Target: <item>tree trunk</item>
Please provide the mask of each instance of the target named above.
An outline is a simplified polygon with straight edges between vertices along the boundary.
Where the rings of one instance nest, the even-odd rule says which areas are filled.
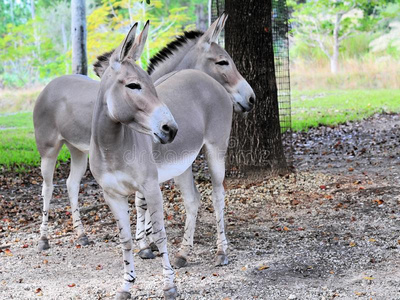
[[[283,172],[287,170],[287,165],[284,153],[280,129],[277,89],[275,74],[272,28],[272,0],[250,0],[246,1],[236,0],[226,0],[225,9],[229,16],[225,29],[225,44],[227,52],[231,55],[239,71],[251,85],[256,95],[256,104],[252,112],[246,118],[235,112],[232,127],[231,142],[228,151],[228,162],[231,168],[237,168],[242,171],[257,170],[264,170],[276,172]]]
[[[10,10],[12,23],[15,25],[14,9],[14,0],[11,0],[10,3]]]
[[[80,74],[87,75],[87,62],[86,39],[87,34],[86,31],[86,19],[85,4],[85,0],[71,0],[71,13],[72,21],[71,19],[72,49],[72,72],[76,74]]]
[[[333,50],[331,58],[330,56],[331,69],[331,73],[336,74],[338,70],[338,65],[339,51],[340,43],[339,36],[340,24],[343,14],[339,12],[336,16],[333,33]]]
[[[30,3],[31,18],[34,19],[35,17],[35,9],[34,0],[31,0]]]
[[[196,4],[195,8],[196,20],[196,27],[198,30],[205,31],[207,30],[207,17],[204,12],[204,5],[202,4]]]

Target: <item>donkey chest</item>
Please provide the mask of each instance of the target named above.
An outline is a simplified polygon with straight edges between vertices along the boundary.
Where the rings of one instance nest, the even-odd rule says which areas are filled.
[[[103,174],[100,181],[103,189],[109,193],[115,193],[121,195],[127,196],[132,194],[138,189],[138,185],[136,179],[131,174],[120,171],[115,171],[113,172],[108,172]]]

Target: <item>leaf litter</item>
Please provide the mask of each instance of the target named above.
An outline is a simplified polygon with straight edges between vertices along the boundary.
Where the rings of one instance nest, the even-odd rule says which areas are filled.
[[[179,299],[306,299],[350,299],[359,296],[377,299],[390,299],[399,296],[400,279],[396,272],[400,266],[400,115],[379,115],[360,122],[351,122],[334,127],[321,127],[293,135],[294,161],[297,172],[288,176],[256,178],[226,178],[225,222],[229,246],[228,251],[229,265],[215,269],[213,262],[216,251],[215,220],[211,196],[211,185],[207,165],[200,155],[193,166],[198,188],[202,195],[192,253],[186,273],[179,271],[176,281],[180,294]],[[122,277],[121,260],[116,224],[105,203],[100,189],[88,170],[82,182],[80,197],[82,220],[92,244],[84,247],[76,247],[65,183],[70,167],[62,163],[55,173],[55,186],[50,215],[50,246],[45,259],[37,250],[42,205],[40,194],[42,180],[38,168],[25,174],[1,173],[0,181],[0,275],[3,279],[0,299],[16,298],[27,299],[41,295],[49,299],[62,299],[67,294],[74,299],[112,299]],[[184,228],[184,207],[180,192],[171,181],[163,185],[165,218],[171,258],[178,250]],[[139,298],[162,297],[162,280],[159,256],[154,260],[140,260],[136,243],[134,243],[135,265],[138,277],[133,295]],[[129,200],[132,207],[132,229],[135,229],[134,197]]]

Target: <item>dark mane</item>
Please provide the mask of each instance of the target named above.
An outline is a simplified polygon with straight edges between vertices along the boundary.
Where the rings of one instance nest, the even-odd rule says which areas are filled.
[[[97,61],[93,64],[94,70],[97,76],[101,78],[102,75],[109,65],[109,60],[112,54],[114,53],[115,49],[111,50],[111,51],[104,53],[101,55],[97,57]]]
[[[172,55],[174,51],[180,47],[185,44],[190,40],[196,39],[204,34],[200,31],[191,31],[187,32],[185,31],[183,35],[179,36],[177,36],[175,40],[171,42],[166,46],[150,59],[150,63],[148,66],[147,71],[149,75],[151,75],[158,64],[165,60],[171,55]]]
[[[173,52],[186,43],[191,40],[196,39],[204,34],[200,31],[189,31],[180,36],[177,36],[175,40],[171,42],[150,59],[150,63],[147,69],[148,74],[151,75],[157,65],[168,58]],[[107,68],[109,64],[109,60],[115,49],[105,53],[97,57],[97,61],[93,64],[94,70],[97,76],[101,77],[104,72]]]

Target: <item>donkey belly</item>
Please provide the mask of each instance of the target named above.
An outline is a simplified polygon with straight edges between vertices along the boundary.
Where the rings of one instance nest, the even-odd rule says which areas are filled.
[[[73,76],[64,76],[62,79],[64,80],[63,84],[59,87],[58,92],[63,92],[62,101],[59,101],[58,106],[56,122],[63,140],[70,144],[82,152],[88,153],[89,151],[91,132],[92,117],[95,101],[97,97],[99,86],[99,82],[87,78],[83,76],[71,75]]]
[[[167,156],[160,162],[157,162],[158,175],[158,179],[159,183],[169,180],[180,175],[188,169],[196,158],[202,147],[188,151],[184,151],[181,155],[176,155],[171,151],[169,156],[167,152]]]

